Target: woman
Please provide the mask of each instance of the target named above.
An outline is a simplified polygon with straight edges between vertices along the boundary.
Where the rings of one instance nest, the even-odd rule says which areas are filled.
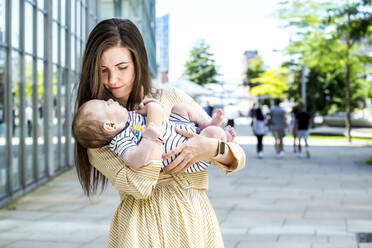
[[[266,125],[265,118],[263,114],[260,106],[254,110],[254,116],[252,120],[253,126],[253,131],[257,139],[257,155],[260,160],[263,156],[263,138],[265,134]]]
[[[243,150],[236,143],[227,143],[225,147],[218,140],[204,137],[179,130],[179,133],[189,138],[187,142],[161,157],[162,144],[158,142],[153,142],[151,161],[138,170],[133,170],[126,166],[107,146],[95,149],[85,149],[77,143],[75,152],[78,176],[85,193],[89,196],[97,191],[99,184],[103,189],[108,179],[120,193],[121,202],[117,209],[112,222],[108,246],[113,248],[124,247],[224,247],[217,219],[205,191],[208,186],[208,177],[207,170],[195,173],[182,173],[196,161],[212,158],[217,167],[230,173],[243,167],[245,163],[245,156]],[[201,107],[188,96],[175,89],[166,90],[162,92],[155,92],[151,88],[147,57],[143,40],[136,26],[129,20],[110,19],[100,22],[92,31],[88,38],[84,55],[76,107],[80,107],[85,102],[91,99],[106,99],[113,98],[130,110],[136,109],[146,96],[157,98],[163,108],[164,118],[169,115],[172,105],[179,102],[191,104],[196,110],[203,111]],[[161,172],[161,158],[165,159],[179,153],[177,158]],[[149,111],[146,123],[159,121]]]

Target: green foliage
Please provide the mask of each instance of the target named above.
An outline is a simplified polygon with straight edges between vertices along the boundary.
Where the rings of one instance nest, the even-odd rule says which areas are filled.
[[[12,203],[8,204],[5,208],[7,210],[11,211],[15,211],[17,207],[16,208],[16,204]]]
[[[260,83],[254,83],[253,84],[252,79],[258,78],[260,74],[264,72],[264,65],[263,60],[261,56],[258,55],[253,58],[249,60],[248,67],[246,74],[247,81],[243,83],[245,84],[244,85],[252,87],[256,86]]]
[[[368,160],[365,162],[369,165],[372,165],[372,158]]]
[[[210,46],[203,40],[200,41],[198,41],[191,51],[189,60],[185,64],[185,68],[184,75],[187,79],[196,83],[202,85],[209,83],[217,83],[216,76],[218,76],[217,70],[216,68],[215,61],[213,58],[213,54],[209,52]]]
[[[252,88],[250,92],[252,96],[265,95],[269,95],[275,98],[283,98],[285,95],[285,93],[288,89],[288,72],[289,72],[287,68],[281,68],[279,69],[270,69],[263,72],[258,77],[251,80],[252,83],[259,83],[258,85]]]
[[[301,82],[301,69],[303,65],[310,71],[306,77],[307,85],[307,97],[308,109],[313,113],[318,112],[322,114],[328,114],[332,112],[343,112],[348,109],[352,109],[358,105],[359,101],[372,96],[372,83],[366,80],[371,72],[371,68],[365,65],[371,64],[371,57],[361,53],[364,44],[371,43],[372,19],[370,12],[370,0],[353,1],[353,4],[348,4],[344,1],[320,2],[294,0],[282,2],[282,7],[278,12],[278,17],[285,21],[287,26],[296,28],[297,32],[293,35],[293,39],[287,50],[292,57],[292,61],[286,64],[292,73],[294,79],[289,88],[289,95],[293,96],[296,100],[300,100]],[[351,96],[350,102],[345,100],[347,90]],[[350,108],[345,107],[349,104]]]

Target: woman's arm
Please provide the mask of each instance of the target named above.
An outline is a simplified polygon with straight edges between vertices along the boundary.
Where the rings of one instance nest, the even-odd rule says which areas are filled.
[[[206,160],[212,158],[215,151],[216,153],[218,140],[216,139],[204,140],[208,138],[199,135],[195,135],[182,145],[180,150],[176,150],[180,152],[181,158],[176,161],[174,161],[163,170],[166,172],[173,171],[180,173],[186,170],[191,164],[184,162],[183,164],[183,157],[188,161],[193,161]],[[212,160],[215,166],[219,169],[225,170],[227,174],[239,170],[245,166],[245,154],[243,149],[235,142],[228,142],[226,145],[226,151],[224,156],[219,158],[216,160]],[[184,103],[191,104],[194,110],[205,112],[198,103],[195,102],[190,96],[179,90],[173,88],[164,92],[162,99],[163,105],[170,105],[168,110],[176,103]],[[181,167],[173,170],[172,169],[177,166]],[[173,153],[177,155],[177,152]],[[193,156],[193,159],[189,158]]]
[[[169,165],[164,168],[164,171],[168,173],[182,173],[194,163],[201,160],[212,160],[218,169],[223,169],[230,173],[239,168],[243,167],[245,163],[245,154],[239,145],[233,142],[226,143],[224,147],[225,149],[224,154],[219,154],[220,141],[218,139],[210,138],[199,135],[180,129],[175,129],[178,133],[188,138],[187,142],[179,146],[168,153],[162,156],[163,160],[167,159],[177,154],[179,155]]]
[[[125,165],[122,159],[118,157],[115,153],[110,150],[108,146],[95,149],[88,149],[89,162],[109,180],[121,195],[130,195],[137,199],[145,199],[151,196],[157,182],[162,164],[160,160],[152,160],[137,170],[134,170]]]

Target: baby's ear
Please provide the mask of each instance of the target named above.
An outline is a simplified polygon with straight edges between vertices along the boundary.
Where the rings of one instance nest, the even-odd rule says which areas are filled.
[[[105,121],[103,124],[103,129],[106,131],[111,132],[115,132],[117,130],[118,126],[116,123],[108,120],[109,121]]]

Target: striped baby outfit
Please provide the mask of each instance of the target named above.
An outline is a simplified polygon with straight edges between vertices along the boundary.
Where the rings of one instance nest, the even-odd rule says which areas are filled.
[[[111,150],[113,151],[121,157],[129,149],[137,146],[141,139],[141,127],[146,125],[146,117],[132,111],[128,113],[128,120],[124,129],[113,138],[109,145]],[[197,124],[185,117],[171,112],[169,119],[163,121],[163,132],[162,137],[164,142],[163,149],[163,153],[167,153],[187,141],[187,138],[177,133],[174,129],[177,127],[186,131],[199,134],[200,130]],[[192,173],[201,171],[206,169],[210,164],[203,161],[198,161],[189,167],[184,173]],[[171,163],[177,156],[177,154],[166,160],[163,160],[162,167],[163,168]]]

